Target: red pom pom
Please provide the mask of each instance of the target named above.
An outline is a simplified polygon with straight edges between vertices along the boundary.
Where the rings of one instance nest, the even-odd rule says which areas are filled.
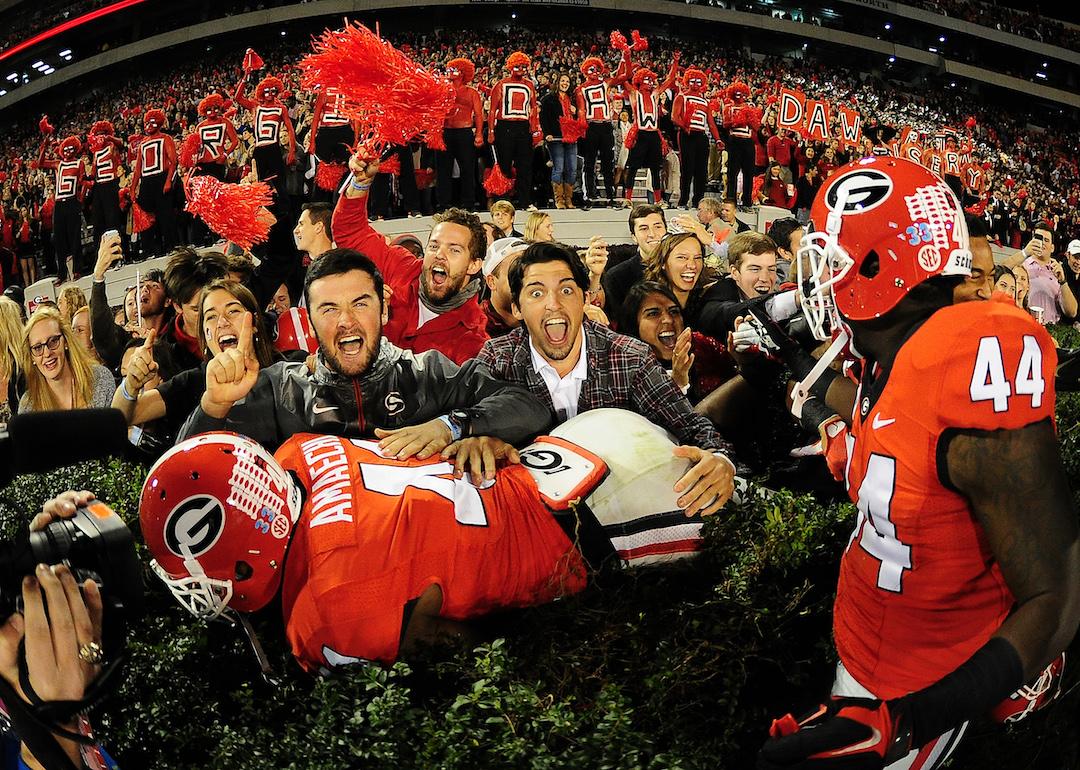
[[[55,128],[51,124],[47,115],[43,115],[39,123],[39,128],[44,135],[51,135],[55,132]]]
[[[0,184],[2,184],[7,181],[8,176],[6,171],[0,171]]]
[[[435,171],[432,169],[416,169],[414,172],[414,177],[418,188],[424,189],[434,184],[435,178]]]
[[[314,53],[308,55],[299,64],[303,87],[310,90],[333,88],[346,96],[342,111],[360,125],[361,145],[380,150],[390,144],[405,144],[414,139],[441,133],[445,119],[456,102],[452,84],[430,72],[360,24],[351,24],[343,29],[325,32],[313,42]]]
[[[248,48],[245,53],[243,64],[243,68],[244,72],[249,73],[256,70],[261,70],[264,66],[264,61],[252,48]]]
[[[198,132],[193,132],[185,138],[181,145],[178,155],[178,159],[179,165],[183,168],[192,168],[197,164],[201,148],[201,140]]]
[[[332,163],[320,161],[318,164],[315,176],[315,183],[318,188],[329,191],[333,191],[338,188],[347,169],[346,164],[336,163]]]
[[[191,179],[188,186],[188,201],[185,210],[196,215],[214,232],[247,251],[256,243],[266,242],[273,218],[265,209],[274,203],[271,186],[264,182],[249,184],[226,184],[211,176],[199,176]]]
[[[616,30],[610,33],[610,47],[615,50],[624,52],[629,50],[629,45],[625,36],[620,31]]]
[[[585,121],[564,117],[559,117],[559,125],[564,143],[571,144],[576,143],[584,137],[587,129],[587,125]]]
[[[139,206],[137,202],[132,202],[132,228],[135,233],[140,233],[150,228],[155,223],[155,217],[147,212]]]
[[[632,30],[631,39],[631,49],[634,51],[643,51],[648,49],[648,39],[641,37],[638,30]]]
[[[388,174],[399,176],[401,171],[400,159],[394,154],[393,156],[381,161],[379,167],[379,173]]]
[[[965,123],[966,128],[970,129],[974,129],[977,124],[976,118],[974,116],[970,116]]]
[[[624,138],[624,145],[628,150],[633,148],[636,143],[638,132],[638,127],[635,125],[628,130]]]
[[[445,151],[446,147],[443,132],[437,132],[429,135],[426,141],[426,145],[429,149],[439,151]]]
[[[502,171],[499,165],[495,164],[483,182],[483,187],[488,194],[493,197],[499,197],[509,193],[515,188],[515,177],[507,177]]]
[[[130,187],[125,186],[119,190],[118,198],[120,208],[125,211],[130,207],[131,203]]]

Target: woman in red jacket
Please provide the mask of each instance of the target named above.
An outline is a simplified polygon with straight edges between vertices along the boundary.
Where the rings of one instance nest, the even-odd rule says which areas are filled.
[[[778,162],[774,161],[769,164],[766,170],[759,194],[759,201],[762,203],[790,210],[794,206],[796,197],[793,186],[785,181],[782,176],[782,168]]]

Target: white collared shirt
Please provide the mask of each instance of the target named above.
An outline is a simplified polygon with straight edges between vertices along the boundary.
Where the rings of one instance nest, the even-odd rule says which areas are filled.
[[[560,422],[573,418],[578,414],[578,404],[583,383],[587,377],[586,339],[584,328],[579,331],[581,338],[581,347],[578,360],[572,371],[565,377],[560,377],[555,368],[542,357],[529,337],[529,347],[533,368],[542,378],[549,392],[555,410]]]

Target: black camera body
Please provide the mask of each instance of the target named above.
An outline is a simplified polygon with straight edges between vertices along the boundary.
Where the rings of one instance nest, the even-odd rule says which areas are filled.
[[[108,505],[94,499],[85,506],[78,507],[73,517],[54,520],[44,528],[12,540],[0,541],[0,619],[5,619],[22,608],[22,578],[33,573],[37,564],[67,564],[78,582],[93,579],[101,590],[105,623],[107,627],[141,609],[143,596],[142,571],[136,552],[132,533],[124,521]]]

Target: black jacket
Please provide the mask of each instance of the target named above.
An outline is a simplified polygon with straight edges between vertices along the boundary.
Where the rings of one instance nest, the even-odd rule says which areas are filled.
[[[563,116],[562,106],[557,92],[549,91],[549,93],[541,99],[539,107],[539,120],[541,131],[545,138],[550,135],[556,139],[561,139],[562,135],[558,119]]]
[[[317,432],[349,437],[372,437],[375,428],[392,429],[419,424],[460,408],[470,413],[472,435],[494,436],[513,444],[521,444],[549,427],[552,416],[549,409],[524,388],[495,379],[487,367],[473,358],[459,367],[436,350],[416,354],[398,348],[384,338],[377,357],[367,372],[355,379],[332,372],[319,352],[315,372],[311,375],[305,363],[280,362],[261,371],[251,392],[222,419],[211,418],[198,406],[184,424],[176,440],[212,430],[231,430],[254,439],[272,451],[296,432]]]

